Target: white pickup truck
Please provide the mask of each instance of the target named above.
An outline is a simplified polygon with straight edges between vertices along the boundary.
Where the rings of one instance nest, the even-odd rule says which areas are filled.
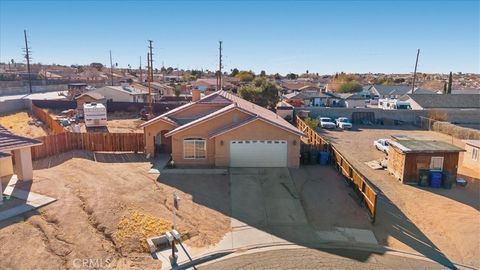
[[[379,139],[374,141],[374,145],[376,149],[383,152],[388,155],[389,143],[390,142],[386,139]]]

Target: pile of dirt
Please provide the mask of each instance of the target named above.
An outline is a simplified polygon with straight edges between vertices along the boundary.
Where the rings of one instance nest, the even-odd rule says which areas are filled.
[[[149,249],[146,243],[147,238],[164,234],[171,228],[171,224],[167,221],[136,209],[129,209],[118,224],[117,230],[114,235],[114,238],[117,245],[123,252],[148,252]]]

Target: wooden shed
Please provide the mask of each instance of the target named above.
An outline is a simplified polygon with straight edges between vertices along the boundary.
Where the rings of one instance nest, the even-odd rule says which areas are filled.
[[[394,175],[398,179],[404,183],[411,182],[418,182],[419,176],[419,170],[425,169],[445,171],[455,175],[457,174],[459,159],[459,153],[466,150],[442,141],[422,140],[406,139],[405,140],[391,141],[388,153],[388,164],[387,166],[388,172]]]

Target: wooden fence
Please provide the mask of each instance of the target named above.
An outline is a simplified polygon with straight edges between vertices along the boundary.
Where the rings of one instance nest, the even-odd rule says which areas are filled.
[[[32,111],[36,118],[37,118],[47,125],[52,131],[53,134],[61,134],[66,132],[66,129],[57,122],[57,120],[52,117],[49,113],[38,107],[33,104],[32,105]]]
[[[297,116],[296,119],[297,127],[307,135],[308,139],[308,143],[318,146],[329,151],[330,157],[334,161],[337,168],[340,172],[350,183],[354,188],[354,189],[360,196],[367,208],[373,224],[376,221],[377,193],[370,183],[371,182],[353,166],[336,148],[306,124],[302,119]]]
[[[55,155],[72,150],[106,151],[107,152],[144,152],[144,133],[77,133],[65,132],[63,133],[35,138],[43,141],[42,145],[32,147],[32,159],[36,160],[42,158]]]

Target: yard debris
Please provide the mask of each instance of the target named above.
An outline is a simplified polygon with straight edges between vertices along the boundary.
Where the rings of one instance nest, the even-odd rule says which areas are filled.
[[[149,248],[146,242],[147,238],[155,236],[162,235],[167,231],[171,229],[171,223],[165,219],[159,218],[147,213],[142,212],[141,210],[133,209],[129,209],[124,217],[118,222],[118,228],[114,235],[115,240],[122,251],[129,252],[148,252]]]
[[[384,169],[384,168],[378,160],[374,160],[366,162],[365,163],[366,165],[375,170],[379,170]]]

